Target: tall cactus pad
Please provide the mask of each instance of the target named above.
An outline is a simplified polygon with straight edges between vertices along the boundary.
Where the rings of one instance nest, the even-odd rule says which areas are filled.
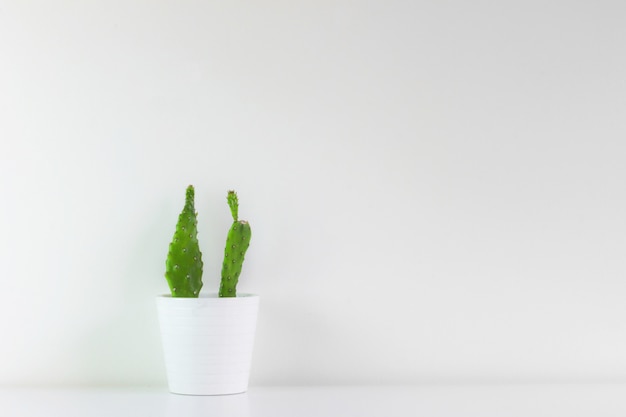
[[[186,198],[185,205],[179,216],[174,235],[169,247],[169,250],[166,262],[166,270],[165,275],[173,297],[198,297],[203,284],[202,279],[203,268],[202,255],[200,251],[197,236],[197,216],[194,205],[194,188],[190,184],[186,191]]]
[[[246,252],[249,246],[251,237],[251,230],[247,221],[242,220],[238,220],[238,200],[235,191],[229,191],[227,199],[233,219],[233,223],[228,233],[221,276],[221,282],[219,292],[219,297],[236,297],[236,288],[244,260]]]

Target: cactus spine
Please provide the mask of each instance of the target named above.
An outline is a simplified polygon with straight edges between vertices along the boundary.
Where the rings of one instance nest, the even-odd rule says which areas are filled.
[[[192,185],[189,185],[186,190],[186,198],[185,205],[179,216],[172,242],[170,244],[166,264],[166,269],[165,276],[168,282],[171,292],[172,297],[198,297],[200,291],[202,287],[203,262],[197,238],[197,216],[194,205],[194,189]]]
[[[228,233],[221,275],[221,282],[219,292],[219,297],[236,297],[236,288],[244,260],[245,254],[249,246],[251,235],[251,230],[247,221],[238,219],[238,199],[235,191],[228,191],[227,201],[230,208],[233,219],[233,223]]]

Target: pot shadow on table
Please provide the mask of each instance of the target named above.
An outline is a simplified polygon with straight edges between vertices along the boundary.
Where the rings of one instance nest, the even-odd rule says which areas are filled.
[[[308,308],[295,298],[288,298],[276,299],[269,295],[261,299],[252,364],[251,385],[303,385],[318,384],[329,372],[333,361],[325,361],[324,355],[338,339],[336,334],[331,333],[333,328],[330,318],[319,312]],[[320,363],[327,364],[320,367]]]
[[[158,224],[166,221],[167,215],[163,212],[155,215],[145,228],[143,234],[136,239],[124,265],[118,268],[122,277],[115,280],[117,287],[114,296],[110,300],[110,306],[102,307],[99,317],[89,318],[89,326],[79,334],[72,349],[74,353],[74,360],[78,369],[76,378],[86,385],[101,386],[143,386],[162,387],[166,391],[166,380],[155,299],[158,294],[168,290],[163,275],[167,243],[162,244]]]

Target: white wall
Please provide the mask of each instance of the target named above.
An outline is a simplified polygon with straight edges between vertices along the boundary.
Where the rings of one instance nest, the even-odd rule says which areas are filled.
[[[254,233],[239,290],[263,295],[252,376],[252,384],[393,383],[443,381],[620,379],[626,377],[626,187],[626,27],[626,7],[620,2],[516,1],[501,2],[325,1],[41,1],[0,2],[0,259],[3,295],[0,304],[0,383],[164,384],[165,379],[153,297],[168,290],[163,274],[166,251],[188,183],[196,185],[201,245],[206,263],[205,289],[216,289],[229,215],[224,196],[229,187],[239,191],[241,217],[250,220]]]

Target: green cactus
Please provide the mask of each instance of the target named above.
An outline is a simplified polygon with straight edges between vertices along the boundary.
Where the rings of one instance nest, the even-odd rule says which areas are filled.
[[[202,280],[203,266],[202,257],[197,238],[197,216],[194,205],[194,189],[192,185],[189,185],[186,190],[186,198],[185,205],[179,216],[174,235],[172,241],[169,246],[169,250],[166,262],[166,269],[165,276],[168,282],[171,292],[172,297],[188,297],[197,298],[203,285]]]
[[[219,297],[236,297],[236,288],[244,260],[245,254],[249,246],[251,235],[251,230],[247,221],[238,219],[238,199],[235,191],[229,191],[227,199],[233,219],[233,223],[228,233],[221,275],[221,282],[219,290]]]

